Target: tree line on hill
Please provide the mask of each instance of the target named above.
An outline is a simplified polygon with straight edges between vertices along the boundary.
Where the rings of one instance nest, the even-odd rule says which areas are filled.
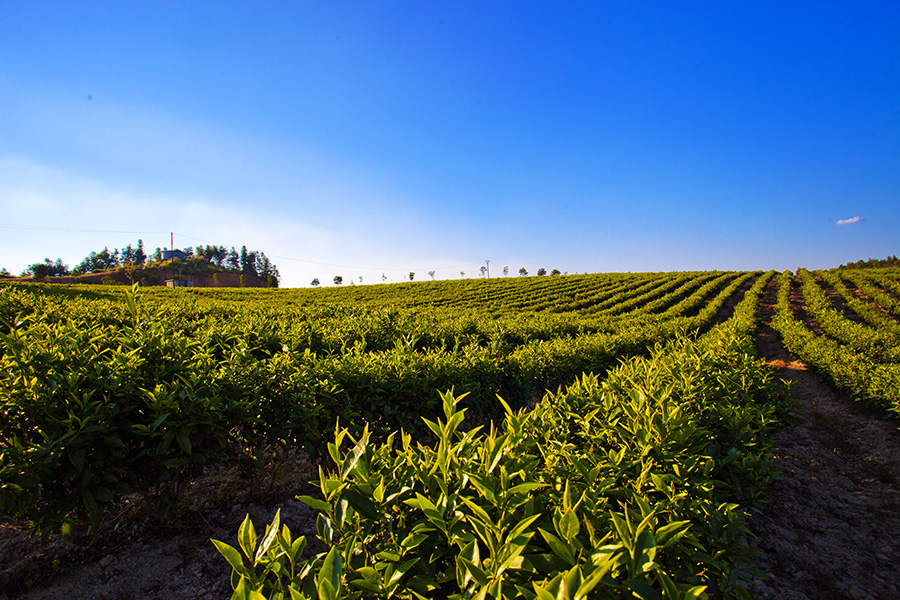
[[[838,268],[843,269],[877,268],[882,267],[900,267],[900,258],[899,260],[896,254],[883,259],[875,259],[861,260],[840,265]]]
[[[188,271],[210,269],[236,272],[255,275],[263,279],[279,281],[280,275],[275,264],[261,251],[249,250],[244,245],[239,252],[232,246],[229,250],[226,246],[211,245],[188,247],[180,251],[184,259],[176,258],[165,261],[163,252],[168,250],[157,247],[148,257],[144,250],[143,241],[139,239],[136,246],[130,244],[122,249],[116,248],[111,252],[105,247],[99,251],[93,251],[71,270],[60,258],[52,261],[48,258],[30,265],[19,276],[40,279],[50,277],[75,276],[90,273],[105,272],[127,267],[139,267],[168,266],[174,263],[184,264]],[[6,268],[0,270],[0,276],[12,276]]]

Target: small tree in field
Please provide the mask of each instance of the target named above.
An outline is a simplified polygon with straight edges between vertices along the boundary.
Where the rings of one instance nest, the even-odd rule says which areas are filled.
[[[435,276],[435,272],[434,270],[430,270],[429,272],[428,270],[428,274],[432,279],[433,280]]]
[[[319,286],[320,284],[320,280],[317,278],[315,278],[311,281],[311,285],[315,287]]]
[[[551,272],[551,276],[556,276],[561,275],[561,273],[559,269],[553,269]]]
[[[460,271],[460,277],[463,278],[465,277],[465,273],[464,271]]]
[[[542,267],[538,269],[537,274],[539,276],[545,276],[546,274],[547,273],[545,268]]]
[[[509,268],[508,266],[504,266],[503,269],[503,273],[504,277],[508,276],[509,274]]]
[[[528,275],[528,271],[523,267],[521,267],[518,272],[519,276],[526,276]]]
[[[487,269],[486,266],[481,266],[480,268],[480,272],[482,277],[485,277]]]
[[[413,281],[415,276],[415,272],[409,272],[409,280],[412,281]]]
[[[333,281],[334,285],[340,285],[342,284],[343,280],[342,276],[338,275],[334,276]]]

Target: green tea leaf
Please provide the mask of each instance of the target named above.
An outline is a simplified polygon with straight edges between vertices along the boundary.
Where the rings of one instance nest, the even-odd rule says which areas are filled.
[[[552,552],[571,566],[575,566],[577,561],[567,545],[554,535],[539,527],[538,530],[549,546]]]
[[[334,600],[336,597],[336,592],[339,588],[342,575],[342,564],[340,555],[337,551],[337,547],[332,547],[326,556],[319,571],[317,578],[318,584],[318,591],[320,600]]]
[[[574,510],[570,508],[560,515],[558,519],[554,519],[557,532],[563,540],[569,541],[575,538],[578,534],[580,530],[580,524],[577,516]]]
[[[245,566],[238,550],[223,542],[213,539],[212,542],[234,570],[244,577],[249,577],[249,572]]]
[[[280,522],[280,507],[276,512],[272,522],[269,527],[265,536],[256,551],[254,559],[254,564],[259,563],[263,557],[267,554],[278,533]]]
[[[252,560],[254,553],[257,538],[254,526],[248,513],[240,526],[238,533],[238,540],[241,548],[246,556]]]
[[[330,503],[305,495],[298,495],[296,498],[314,509],[327,514],[331,514],[332,507]]]

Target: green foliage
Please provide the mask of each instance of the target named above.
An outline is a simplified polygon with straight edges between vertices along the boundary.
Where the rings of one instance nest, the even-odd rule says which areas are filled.
[[[100,251],[93,251],[73,269],[73,273],[80,274],[109,271],[124,267],[139,268],[147,265],[148,258],[153,259],[155,267],[164,268],[176,266],[185,273],[196,275],[227,269],[257,276],[268,283],[269,287],[276,287],[281,278],[277,268],[263,252],[248,250],[245,245],[240,256],[232,247],[230,254],[224,246],[209,245],[185,248],[181,253],[183,260],[177,256],[163,262],[163,252],[158,247],[151,258],[145,254],[142,240],[138,240],[136,248],[130,244],[121,250],[117,248],[110,252],[107,247]],[[57,261],[52,267],[57,270],[66,266]],[[46,265],[38,269],[43,273],[46,269]],[[47,275],[69,273],[52,272]]]
[[[883,268],[887,267],[892,268],[900,267],[900,259],[895,255],[886,257],[885,259],[874,259],[870,258],[866,260],[861,260],[840,265],[839,269],[860,269]]]
[[[813,287],[814,283],[806,272],[801,270],[799,274],[804,287],[804,295],[810,304],[810,312],[832,331],[840,331],[847,344],[826,335],[818,335],[807,327],[794,313],[791,305],[790,296],[795,279],[790,271],[785,271],[779,278],[779,291],[776,312],[772,325],[781,335],[786,347],[806,362],[822,372],[839,386],[847,389],[856,396],[863,398],[896,414],[900,414],[900,367],[895,363],[880,363],[864,349],[871,348],[871,337],[861,329],[852,326],[825,303]],[[861,334],[859,339],[854,339],[854,333]]]
[[[838,275],[821,272],[816,272],[819,277],[833,286],[844,298],[849,307],[857,313],[875,320],[879,328],[875,329],[864,324],[855,322],[845,317],[835,306],[818,283],[814,274],[801,269],[798,274],[808,313],[828,335],[864,353],[878,362],[900,362],[900,324],[869,305],[853,297],[842,283]]]
[[[566,389],[545,396],[532,412],[514,412],[507,406],[502,428],[464,430],[463,398],[449,393],[442,395],[444,420],[424,420],[436,440],[430,445],[415,443],[402,431],[376,444],[366,428],[359,437],[340,429],[328,450],[336,470],[319,474],[322,499],[300,497],[319,512],[318,536],[330,549],[298,564],[283,542],[275,553],[255,549],[247,520],[237,535],[249,564],[230,545],[214,542],[232,566],[235,598],[254,593],[262,598],[369,597],[426,598],[616,598],[630,593],[642,598],[689,598],[743,595],[736,582],[741,554],[736,538],[743,533],[744,512],[736,502],[751,502],[772,473],[760,439],[775,422],[782,402],[764,366],[744,353],[752,323],[738,316],[728,328],[718,328],[700,341],[680,340],[657,349],[652,357],[632,360],[612,372],[605,382],[587,374]],[[279,530],[277,519],[266,531]]]
[[[0,287],[0,410],[8,417],[0,425],[0,502],[7,511],[29,518],[37,528],[50,531],[69,521],[97,522],[102,512],[124,494],[139,493],[155,501],[163,512],[171,511],[180,487],[214,456],[265,464],[287,446],[319,456],[327,451],[327,433],[338,419],[356,437],[366,428],[379,440],[401,427],[416,440],[432,434],[420,417],[432,419],[442,402],[440,391],[454,389],[478,420],[498,418],[505,412],[497,394],[514,407],[533,404],[545,390],[567,385],[587,371],[599,377],[628,357],[642,356],[681,333],[705,330],[729,296],[753,273],[638,274],[472,280],[306,290],[216,289],[173,290],[156,288],[28,285]],[[641,296],[647,301],[610,315],[597,308],[613,298],[624,303]]]
[[[864,294],[873,300],[875,304],[888,312],[895,317],[900,316],[900,283],[892,277],[891,273],[885,270],[877,271],[841,271],[839,276],[853,284]]]
[[[205,354],[196,352],[197,344],[179,336],[173,337],[136,301],[136,286],[125,295],[124,311],[109,306],[117,314],[110,323],[59,320],[60,313],[3,315],[1,339],[3,373],[0,408],[7,417],[0,425],[0,439],[4,441],[0,458],[0,501],[5,510],[30,518],[38,529],[54,530],[73,516],[98,524],[105,505],[136,489],[156,494],[163,510],[181,482],[229,441],[232,410],[214,398],[200,374],[207,370]],[[5,300],[28,306],[28,297],[11,298]]]
[[[42,280],[48,277],[64,276],[69,274],[68,266],[63,263],[59,258],[53,263],[49,258],[45,258],[43,262],[35,263],[26,268],[24,275],[29,275],[36,280]],[[8,271],[6,274],[9,275]]]

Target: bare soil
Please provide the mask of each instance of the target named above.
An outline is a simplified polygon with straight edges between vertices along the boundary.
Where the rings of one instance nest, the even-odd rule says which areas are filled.
[[[900,432],[895,421],[886,419],[884,414],[836,390],[785,350],[777,333],[769,327],[778,288],[774,281],[760,305],[763,322],[757,341],[757,352],[775,368],[779,377],[791,385],[791,394],[796,401],[792,422],[774,436],[772,452],[781,477],[770,487],[769,503],[753,520],[750,527],[755,536],[748,545],[759,553],[754,566],[768,577],[751,581],[749,588],[754,598],[791,600],[834,599],[900,599],[900,543],[895,534],[900,526]]]
[[[836,310],[845,318],[856,323],[863,325],[869,324],[859,315],[849,307],[844,297],[830,284],[826,282],[820,277],[816,276],[816,281],[822,288],[833,304]]]
[[[84,541],[70,540],[56,534],[45,541],[31,537],[21,524],[0,515],[0,600],[19,598],[30,600],[222,599],[231,597],[230,577],[231,569],[209,539],[218,539],[238,548],[236,537],[238,528],[246,515],[250,515],[260,536],[280,508],[282,523],[288,525],[294,536],[306,534],[308,543],[307,552],[319,552],[323,548],[315,538],[315,512],[294,497],[299,494],[316,495],[316,489],[307,482],[318,478],[316,469],[305,460],[297,460],[287,466],[276,481],[243,478],[237,470],[212,469],[211,473],[197,480],[187,494],[181,515],[170,523],[163,522],[150,510],[139,504],[123,503],[121,514],[113,516],[102,531]]]
[[[897,316],[892,314],[889,310],[881,306],[872,298],[860,289],[851,281],[845,279],[843,281],[848,290],[855,296],[862,301],[867,303],[886,316],[896,320]]]
[[[763,322],[757,340],[757,351],[791,387],[796,403],[793,418],[772,440],[775,463],[782,476],[769,488],[768,503],[752,519],[747,545],[758,553],[752,566],[765,575],[747,582],[753,598],[788,600],[825,599],[900,600],[900,541],[895,535],[900,529],[900,429],[881,413],[837,391],[785,350],[776,332],[769,327],[778,285],[774,279],[760,305]],[[0,514],[0,600],[19,598],[30,600],[216,599],[230,597],[229,567],[208,540],[216,538],[236,546],[236,531],[248,512],[261,532],[280,507],[283,522],[297,535],[307,535],[313,553],[322,550],[314,542],[315,515],[294,496],[314,493],[315,466],[299,461],[274,482],[240,478],[238,473],[219,470],[193,483],[181,517],[165,524],[139,505],[126,503],[105,529],[85,543],[53,535],[45,542],[29,537],[22,524]],[[743,293],[736,293],[720,314],[729,314]],[[805,316],[801,295],[794,293],[796,312]]]

